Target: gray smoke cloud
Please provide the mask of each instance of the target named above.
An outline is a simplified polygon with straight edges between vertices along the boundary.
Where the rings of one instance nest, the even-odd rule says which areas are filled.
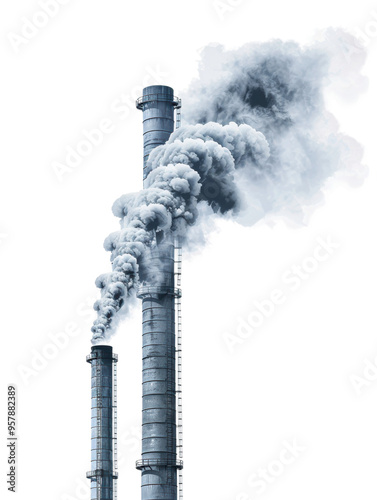
[[[157,233],[178,236],[184,242],[189,240],[191,227],[201,223],[201,207],[206,206],[219,216],[235,217],[241,223],[250,225],[268,214],[285,214],[297,222],[304,221],[307,208],[318,203],[325,181],[335,174],[355,185],[360,184],[367,173],[361,163],[362,149],[356,141],[340,132],[336,120],[325,108],[323,89],[330,84],[341,87],[341,94],[349,96],[365,87],[365,79],[358,73],[366,56],[354,38],[344,32],[329,30],[321,41],[304,49],[294,42],[273,41],[268,43],[247,45],[236,51],[226,51],[222,46],[211,46],[204,50],[199,76],[183,97],[186,125],[174,132],[167,143],[152,150],[148,163],[150,170],[142,192],[121,196],[113,205],[113,214],[120,218],[121,229],[105,239],[104,248],[111,253],[112,272],[97,277],[96,284],[101,290],[101,298],[93,305],[99,315],[92,326],[93,343],[109,338],[135,297],[139,281],[139,267],[142,257],[154,245]]]
[[[272,41],[267,43],[252,43],[233,51],[227,51],[220,45],[209,46],[203,50],[198,79],[182,96],[185,107],[184,118],[190,123],[205,123],[212,121],[225,124],[231,121],[248,124],[265,135],[270,148],[270,158],[258,177],[253,169],[245,169],[239,173],[238,182],[242,189],[248,210],[242,215],[241,222],[251,224],[269,213],[284,213],[297,222],[304,221],[307,208],[320,202],[322,195],[321,190],[327,178],[335,174],[351,184],[358,185],[363,181],[367,170],[361,164],[362,148],[354,139],[341,133],[336,119],[326,109],[324,99],[324,89],[328,86],[345,97],[352,98],[367,87],[366,78],[359,74],[365,59],[365,51],[356,39],[344,31],[331,29],[322,34],[322,39],[307,48],[293,42]]]

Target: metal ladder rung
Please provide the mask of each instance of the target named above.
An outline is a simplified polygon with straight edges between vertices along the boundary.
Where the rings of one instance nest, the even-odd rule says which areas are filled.
[[[183,452],[182,413],[182,314],[180,297],[177,297],[175,301],[176,311],[175,320],[176,318],[176,344],[175,348],[176,358],[176,421],[177,430],[176,443],[176,447],[177,455],[181,461],[183,458]],[[175,274],[176,282],[175,286],[180,287],[181,285],[182,259],[182,247],[181,242],[178,238],[175,244]],[[182,470],[178,470],[178,499],[183,500],[183,485]],[[180,125],[180,115],[178,116],[179,109],[177,112],[177,129]]]

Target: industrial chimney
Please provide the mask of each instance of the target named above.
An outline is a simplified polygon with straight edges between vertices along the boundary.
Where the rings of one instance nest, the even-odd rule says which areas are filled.
[[[117,435],[117,375],[116,365],[118,358],[113,352],[111,346],[103,345],[94,345],[86,359],[91,365],[91,471],[86,474],[91,481],[91,500],[116,500],[117,458],[117,445],[116,441]]]
[[[142,472],[141,491],[141,500],[177,500],[177,471],[183,468],[183,462],[177,458],[176,365],[176,338],[175,305],[180,296],[180,290],[175,286],[174,241],[171,234],[159,232],[156,236],[156,243],[140,263],[140,272],[142,280],[138,295],[142,300],[143,330],[142,373],[142,458],[136,462],[136,468]],[[174,96],[173,88],[165,86],[150,86],[143,89],[143,96],[136,101],[137,108],[143,111],[144,155],[144,166],[143,179],[145,180],[149,172],[148,159],[150,152],[156,147],[165,143],[174,129],[174,110],[180,108],[180,100]],[[157,268],[158,278],[154,275]]]

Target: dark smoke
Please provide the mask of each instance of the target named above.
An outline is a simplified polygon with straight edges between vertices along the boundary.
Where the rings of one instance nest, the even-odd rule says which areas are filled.
[[[205,205],[220,216],[226,214],[249,226],[267,214],[290,214],[297,221],[304,220],[306,207],[317,203],[326,180],[335,174],[341,175],[352,183],[360,183],[366,171],[360,164],[362,149],[354,140],[340,133],[336,121],[325,108],[323,92],[327,84],[338,85],[344,75],[351,86],[360,87],[364,82],[357,72],[364,60],[364,53],[353,38],[342,32],[327,32],[326,39],[310,47],[302,48],[296,43],[279,41],[248,45],[236,51],[226,51],[220,46],[204,49],[199,80],[193,83],[183,100],[186,120],[188,124],[174,132],[166,144],[157,148],[150,154],[149,163],[151,170],[146,180],[144,190],[136,194],[124,195],[113,204],[113,212],[120,220],[121,229],[105,239],[105,249],[111,252],[112,272],[98,277],[96,283],[101,290],[101,299],[94,304],[99,316],[92,327],[94,343],[107,338],[114,332],[120,311],[125,312],[135,295],[139,280],[139,264],[146,251],[153,246],[157,234],[172,234],[184,240],[190,237],[190,228],[200,222],[201,207]],[[342,88],[342,93],[352,95],[351,90]],[[343,61],[348,53],[348,65]]]

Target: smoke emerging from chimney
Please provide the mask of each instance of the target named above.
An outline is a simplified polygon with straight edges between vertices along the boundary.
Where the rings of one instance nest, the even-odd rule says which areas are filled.
[[[361,165],[362,149],[355,140],[340,133],[336,120],[325,108],[323,90],[330,82],[343,96],[350,97],[365,87],[365,79],[358,73],[365,59],[364,51],[352,36],[340,31],[328,31],[323,40],[304,49],[294,42],[273,41],[261,44],[251,44],[234,51],[226,51],[220,46],[207,47],[204,51],[198,81],[194,82],[183,97],[187,124],[173,133],[167,143],[153,150],[148,161],[150,172],[145,182],[145,189],[135,194],[124,195],[113,203],[113,212],[120,220],[121,229],[105,239],[104,248],[111,252],[112,272],[99,276],[95,283],[101,290],[101,298],[93,305],[98,314],[92,328],[94,344],[109,338],[136,295],[141,260],[155,241],[157,233],[178,235],[185,243],[190,237],[190,228],[201,223],[201,207],[208,206],[219,216],[233,217],[241,223],[251,225],[268,214],[289,216],[296,222],[304,222],[309,208],[318,204],[325,181],[335,174],[355,185],[361,184],[367,170]]]

